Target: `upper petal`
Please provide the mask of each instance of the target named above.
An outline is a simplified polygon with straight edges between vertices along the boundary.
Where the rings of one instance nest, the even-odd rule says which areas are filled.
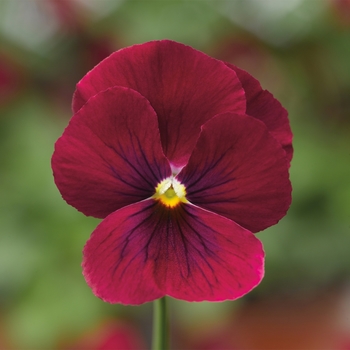
[[[148,101],[137,92],[123,87],[114,87],[100,93],[91,98],[73,117],[62,135],[55,144],[55,149],[52,159],[52,166],[56,184],[65,200],[70,204],[87,215],[98,217],[103,217],[124,206],[152,196],[158,183],[171,174],[170,166],[162,151],[157,120],[155,113]]]
[[[253,232],[262,230],[278,222],[286,213],[291,201],[291,185],[289,179],[288,169],[289,165],[281,145],[272,137],[264,124],[260,121],[248,116],[227,113],[214,117],[203,126],[199,139],[188,163],[178,175],[177,179],[185,185],[187,193],[186,198],[192,203],[231,219]]]
[[[292,141],[293,137],[288,117],[288,112],[280,103],[269,91],[263,90],[259,82],[247,72],[227,62],[226,65],[235,71],[240,80],[245,91],[247,107],[246,105],[246,114],[247,114],[264,122],[270,132],[280,143],[286,152],[288,160],[291,161],[293,153]]]
[[[73,107],[76,112],[93,95],[109,87],[117,85],[129,87],[137,91],[148,99],[157,114],[164,153],[175,166],[182,166],[186,164],[200,132],[201,125],[216,114],[227,111],[244,113],[246,108],[244,92],[236,73],[222,62],[214,59],[188,46],[167,40],[162,40],[133,46],[117,51],[103,61],[91,71],[78,83],[73,102]]]
[[[247,293],[259,283],[263,277],[264,255],[261,243],[253,234],[226,218],[191,205],[182,204],[172,210],[153,200],[147,200],[121,209],[110,215],[96,228],[84,249],[84,260],[83,265],[85,278],[95,294],[104,300],[112,303],[139,304],[167,295],[189,301],[214,301],[233,300]]]

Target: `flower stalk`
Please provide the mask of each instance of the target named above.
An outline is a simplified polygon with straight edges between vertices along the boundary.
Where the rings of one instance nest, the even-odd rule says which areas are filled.
[[[169,322],[166,297],[163,297],[154,301],[153,326],[152,350],[169,350]]]

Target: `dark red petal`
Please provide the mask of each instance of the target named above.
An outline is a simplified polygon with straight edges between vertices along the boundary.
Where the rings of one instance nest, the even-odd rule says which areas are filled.
[[[261,243],[253,234],[230,220],[192,205],[180,205],[172,209],[168,209],[158,202],[151,199],[122,208],[110,215],[97,227],[84,249],[83,274],[96,295],[104,300],[112,303],[139,304],[167,295],[188,301],[212,301],[233,300],[247,293],[259,283],[263,277],[264,255]]]
[[[263,123],[249,116],[228,113],[215,116],[202,127],[202,131],[195,148],[188,163],[177,176],[178,180],[185,185],[187,193],[187,199],[192,203],[233,220],[242,226],[253,232],[262,230],[278,222],[286,213],[291,201],[291,187],[288,172],[288,163],[284,152],[280,144],[272,137]]]
[[[65,200],[84,214],[102,218],[124,206],[151,197],[154,193],[155,188],[160,181],[171,175],[170,166],[162,151],[156,115],[148,101],[137,92],[123,87],[114,87],[98,94],[91,98],[73,117],[60,139],[56,142],[55,149],[52,159],[52,166],[56,184]]]
[[[227,62],[226,65],[235,71],[239,78],[245,91],[247,102],[247,107],[246,114],[247,114],[264,122],[270,132],[280,143],[286,152],[288,160],[291,161],[293,155],[292,140],[293,137],[288,118],[288,113],[286,109],[282,107],[279,101],[275,99],[269,91],[263,90],[259,82],[247,72]]]
[[[161,41],[155,41],[129,47],[116,52],[103,61],[91,71],[78,83],[73,102],[73,107],[76,112],[93,95],[109,87],[117,85],[129,87],[137,91],[148,99],[158,116],[162,144],[165,155],[176,166],[183,166],[187,161],[198,137],[201,125],[215,115],[226,111],[230,112],[245,113],[246,106],[244,92],[235,72],[223,63],[189,47],[172,41],[165,40]]]

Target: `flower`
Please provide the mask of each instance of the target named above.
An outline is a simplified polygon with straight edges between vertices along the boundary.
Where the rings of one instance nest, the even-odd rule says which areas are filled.
[[[167,295],[189,301],[215,301],[232,300],[244,295],[260,283],[264,272],[264,253],[261,242],[252,234],[278,222],[286,213],[291,201],[291,188],[288,171],[292,153],[292,137],[286,111],[269,92],[262,90],[259,83],[247,73],[230,64],[226,64],[180,43],[162,40],[129,47],[115,52],[90,71],[78,84],[73,100],[74,117],[56,143],[52,163],[55,182],[65,200],[84,214],[104,219],[97,227],[84,247],[83,275],[95,294],[106,302],[138,305]]]
[[[59,348],[65,350],[136,350],[147,349],[147,348],[143,339],[135,326],[123,320],[104,320],[102,323],[82,334],[73,342]]]
[[[0,50],[0,108],[4,107],[10,102],[14,100],[20,92],[26,81],[26,76],[27,74],[25,70],[16,60],[16,59],[8,54],[6,54]]]

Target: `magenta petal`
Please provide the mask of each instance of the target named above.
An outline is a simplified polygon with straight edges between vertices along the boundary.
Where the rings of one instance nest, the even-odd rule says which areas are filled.
[[[212,301],[233,300],[247,293],[259,283],[263,276],[264,254],[261,243],[253,234],[228,219],[191,205],[180,205],[173,209],[167,209],[154,200],[147,200],[121,209],[110,215],[98,226],[85,246],[83,267],[86,280],[97,296],[110,303],[140,304],[166,295],[189,301],[199,301],[208,300]]]
[[[112,86],[118,85],[132,88],[147,98],[157,114],[164,153],[175,166],[182,166],[186,164],[200,132],[201,125],[215,115],[224,112],[245,113],[246,105],[244,92],[235,72],[220,61],[214,59],[188,46],[167,40],[150,42],[140,45],[136,45],[117,51],[102,62],[91,71],[78,83],[73,102],[73,107],[75,111],[79,110],[88,99],[95,94]]]
[[[275,99],[269,91],[263,90],[259,82],[247,72],[227,62],[226,65],[235,71],[241,82],[246,95],[247,105],[246,114],[247,114],[264,122],[270,132],[280,143],[286,152],[288,160],[291,161],[293,155],[292,140],[293,137],[289,122],[287,109],[283,108],[279,101]]]
[[[203,126],[201,134],[187,166],[183,168],[176,178],[186,186],[187,198],[191,203],[229,218],[252,232],[260,231],[278,222],[286,213],[291,201],[291,185],[289,179],[288,169],[289,165],[282,147],[271,135],[263,123],[249,116],[228,113],[214,117]]]
[[[56,184],[65,200],[70,204],[87,215],[103,218],[118,209],[129,204],[151,197],[158,183],[171,174],[170,166],[162,151],[156,115],[148,101],[137,92],[123,87],[114,87],[100,93],[91,98],[73,117],[60,139],[56,142],[55,149],[52,159],[52,166]]]
[[[226,218],[192,205],[183,205],[176,208],[168,214],[172,219],[172,225],[163,226],[163,233],[172,233],[167,241],[164,240],[163,247],[167,243],[167,249],[163,253],[163,259],[167,261],[169,266],[159,265],[158,276],[167,275],[167,280],[158,280],[162,285],[165,281],[167,294],[175,298],[191,301],[220,301],[237,299],[250,291],[259,284],[264,274],[264,252],[261,242],[249,231]]]
[[[156,283],[154,276],[157,252],[154,251],[154,245],[158,242],[159,234],[156,229],[156,222],[152,215],[155,202],[151,199],[127,206],[111,214],[102,221],[92,234],[84,248],[83,273],[88,284],[92,289],[95,295],[107,302],[137,305],[162,297],[164,294]]]

